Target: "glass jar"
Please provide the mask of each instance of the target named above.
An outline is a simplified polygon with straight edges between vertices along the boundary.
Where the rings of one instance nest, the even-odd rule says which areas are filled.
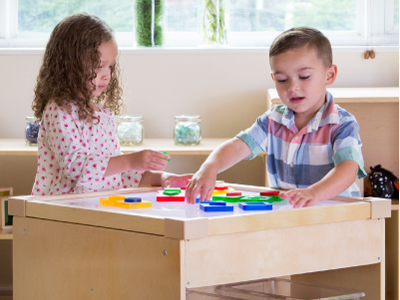
[[[227,0],[203,0],[203,18],[201,28],[202,33],[205,44],[215,46],[222,46],[227,45],[228,14]]]
[[[124,116],[116,117],[117,127],[117,135],[119,139],[121,145],[131,146],[132,145],[140,145],[143,141],[143,131],[144,133],[143,124],[143,117],[139,115],[126,115]]]
[[[137,46],[144,47],[158,47],[163,46],[164,38],[164,0],[134,0],[134,16],[135,22],[136,40]]]
[[[201,139],[201,130],[200,126],[201,118],[199,115],[180,115],[175,117],[175,121],[174,138],[176,145],[196,145],[200,143]]]
[[[32,116],[26,116],[26,123],[25,134],[26,142],[30,145],[37,145],[37,142],[38,134],[40,126],[40,122],[36,120],[36,117]]]

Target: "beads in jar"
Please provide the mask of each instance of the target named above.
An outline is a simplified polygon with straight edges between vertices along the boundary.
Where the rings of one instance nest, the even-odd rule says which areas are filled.
[[[201,117],[198,115],[181,115],[175,116],[175,120],[174,137],[175,143],[179,145],[196,145],[200,143],[201,139],[201,129],[200,125]]]
[[[30,145],[36,145],[37,143],[38,135],[40,127],[40,121],[37,121],[35,117],[33,116],[26,116],[26,121],[25,136],[26,142]]]
[[[119,139],[121,145],[131,146],[132,145],[140,145],[143,141],[143,117],[139,115],[126,115],[124,116],[116,117],[117,127],[117,135]]]

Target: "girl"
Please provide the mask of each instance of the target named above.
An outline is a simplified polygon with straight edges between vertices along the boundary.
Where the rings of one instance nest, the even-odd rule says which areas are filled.
[[[119,114],[123,105],[121,98],[122,92],[118,78],[119,70],[116,59],[118,52],[117,46],[112,29],[101,19],[85,13],[78,13],[65,18],[54,28],[46,48],[35,91],[35,96],[32,106],[35,117],[42,122],[38,138],[38,167],[32,195],[44,195],[93,192],[103,190],[151,185],[186,185],[191,176],[186,174],[180,176],[163,172],[167,162],[168,156],[152,150],[145,150],[123,155],[120,150],[113,114]]]

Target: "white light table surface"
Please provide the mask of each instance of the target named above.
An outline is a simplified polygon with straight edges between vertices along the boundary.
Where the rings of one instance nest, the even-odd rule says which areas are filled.
[[[30,299],[130,299],[156,299],[185,300],[186,289],[242,281],[368,265],[376,266],[373,271],[374,284],[364,288],[357,284],[353,288],[361,290],[370,289],[376,292],[377,297],[368,299],[384,299],[385,287],[384,282],[385,218],[390,216],[390,200],[339,198],[325,201],[314,207],[294,209],[282,202],[271,211],[255,212],[245,212],[236,207],[233,213],[203,213],[197,206],[184,203],[155,203],[155,192],[161,188],[141,188],[86,194],[35,197],[30,195],[10,198],[10,213],[14,215],[14,298],[19,300]],[[140,195],[144,200],[153,201],[153,208],[131,210],[99,205],[99,199],[113,194],[128,195]],[[257,193],[268,188],[228,184],[232,188],[245,193]]]

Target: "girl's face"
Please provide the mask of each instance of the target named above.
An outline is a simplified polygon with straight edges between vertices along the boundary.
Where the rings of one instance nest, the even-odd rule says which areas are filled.
[[[118,49],[115,43],[111,42],[104,42],[99,46],[98,50],[100,54],[100,59],[101,61],[99,66],[96,71],[97,77],[93,80],[93,84],[95,89],[92,94],[92,97],[96,97],[100,96],[102,92],[106,89],[110,81],[112,69],[114,68],[116,62],[116,58],[118,54]]]

